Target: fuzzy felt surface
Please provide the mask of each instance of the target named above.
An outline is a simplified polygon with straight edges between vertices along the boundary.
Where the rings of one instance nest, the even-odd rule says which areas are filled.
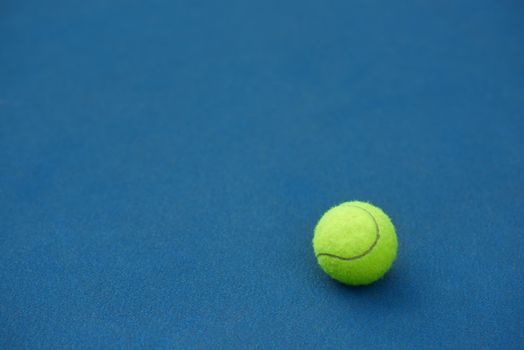
[[[326,273],[338,281],[351,285],[367,285],[381,278],[390,268],[397,255],[397,238],[394,227],[389,217],[379,208],[368,203],[357,201],[343,203],[327,211],[318,222],[315,229],[313,241],[314,252],[319,264]]]

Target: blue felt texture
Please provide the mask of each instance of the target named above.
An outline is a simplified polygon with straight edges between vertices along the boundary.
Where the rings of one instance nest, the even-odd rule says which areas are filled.
[[[524,7],[521,1],[476,0],[472,1],[327,1],[25,0],[4,0],[0,4],[0,349],[523,349],[524,228]],[[371,201],[391,215],[399,236],[399,256],[387,278],[367,288],[347,288],[329,279],[316,264],[311,244],[314,224],[328,207],[352,199]]]

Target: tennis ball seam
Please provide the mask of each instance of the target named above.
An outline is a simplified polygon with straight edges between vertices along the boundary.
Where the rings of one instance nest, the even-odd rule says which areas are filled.
[[[363,211],[371,217],[375,226],[376,232],[376,236],[374,241],[368,249],[362,253],[358,255],[350,257],[344,257],[333,254],[327,253],[320,253],[315,256],[318,258],[324,256],[333,258],[346,261],[356,260],[362,258],[370,253],[374,248],[377,244],[380,238],[380,229],[378,223],[373,215],[367,210],[361,207],[354,205],[347,205],[345,206],[357,208]]]

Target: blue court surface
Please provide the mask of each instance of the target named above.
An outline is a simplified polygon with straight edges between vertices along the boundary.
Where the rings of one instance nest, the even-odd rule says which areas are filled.
[[[519,1],[270,1],[4,0],[0,5],[0,349],[524,349],[524,5]],[[398,258],[385,278],[368,287],[350,288],[331,280],[317,265],[311,242],[316,222],[329,207],[353,199],[372,202],[391,215],[399,240]]]

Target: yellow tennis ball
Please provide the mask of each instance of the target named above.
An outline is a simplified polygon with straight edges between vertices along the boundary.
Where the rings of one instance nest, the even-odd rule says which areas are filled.
[[[368,203],[357,201],[343,203],[328,210],[321,218],[315,228],[313,242],[313,247],[318,263],[327,274],[336,280],[349,285],[367,285],[379,279],[389,270],[397,255],[397,238],[393,224],[387,215],[380,209]]]

